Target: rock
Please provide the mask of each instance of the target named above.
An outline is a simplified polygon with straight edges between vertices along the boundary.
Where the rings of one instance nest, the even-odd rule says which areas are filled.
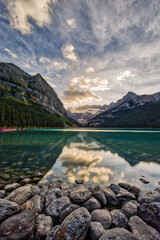
[[[20,207],[20,210],[33,210],[38,213],[42,213],[41,212],[44,206],[44,199],[38,195],[35,196],[25,203]]]
[[[29,239],[29,237],[33,232],[35,227],[35,223],[36,217],[37,216],[35,212],[31,210],[26,210],[9,218],[4,221],[3,222],[0,226],[0,239],[3,240],[16,240]]]
[[[134,216],[129,219],[128,225],[132,232],[137,238],[137,239],[142,240],[160,240],[160,235],[155,229],[148,225],[141,219],[137,216]]]
[[[139,193],[138,198],[138,202],[141,203],[145,203],[156,202],[160,202],[160,193],[156,191],[148,190],[141,190]]]
[[[118,185],[122,188],[126,190],[127,190],[132,186],[130,184],[126,183],[119,183]]]
[[[160,233],[160,203],[158,202],[150,202],[152,203],[147,204],[149,203],[144,203],[137,207],[137,211],[139,216],[147,223],[151,226],[158,230]]]
[[[81,185],[78,186],[72,189],[69,195],[70,199],[75,203],[80,204],[86,201],[91,197],[91,193],[85,186]]]
[[[82,179],[79,179],[75,180],[75,183],[79,184],[83,184],[84,182],[84,180]]]
[[[80,208],[80,206],[76,204],[72,204],[74,205],[71,205],[65,209],[63,209],[65,210],[61,212],[60,217],[60,222],[61,222],[71,213],[75,210],[79,208]]]
[[[11,201],[15,202],[20,205],[21,205],[27,201],[27,200],[35,195],[36,195],[36,188],[32,188],[31,186],[22,186],[24,187],[20,187],[15,190],[8,195],[5,199]]]
[[[5,180],[9,180],[10,179],[10,175],[8,174],[3,174],[1,177]]]
[[[31,183],[31,179],[30,178],[26,178],[22,180],[21,181],[22,184],[27,184]]]
[[[116,194],[118,194],[120,191],[120,187],[119,186],[115,184],[111,184],[109,188]]]
[[[59,187],[61,190],[65,190],[69,191],[70,190],[70,186],[66,183],[62,183]]]
[[[19,186],[20,188],[20,184],[16,183],[12,183],[14,184],[9,184],[4,187],[5,191],[12,191],[18,188]]]
[[[92,217],[92,221],[95,222],[100,222],[104,228],[104,229],[108,229],[110,228],[112,223],[112,219],[110,214],[108,210],[106,209],[98,209],[100,210],[95,210],[91,213]]]
[[[39,187],[35,186],[30,186],[31,190],[32,196],[39,195],[40,194],[40,190]]]
[[[99,240],[139,240],[133,235],[134,234],[130,232],[123,228],[114,228],[110,230],[108,230],[106,231]]]
[[[3,190],[5,186],[5,184],[0,183],[0,190]]]
[[[42,178],[34,177],[36,178],[32,178],[31,181],[33,183],[38,183],[41,179]]]
[[[25,175],[21,175],[20,178],[20,180],[22,180],[26,178],[27,178],[29,177]]]
[[[156,192],[160,193],[160,187],[156,187],[154,191],[158,191]]]
[[[39,178],[43,177],[43,174],[39,172],[34,172],[32,176],[35,177],[39,177]]]
[[[91,212],[97,209],[100,209],[101,208],[101,204],[100,203],[96,198],[92,197],[91,198],[87,200],[87,201],[82,204],[82,206],[86,208],[89,212]]]
[[[52,216],[54,222],[58,223],[60,222],[60,218],[61,212],[65,210],[66,208],[70,206],[71,203],[69,198],[67,197],[62,197],[60,198],[59,198],[50,203],[51,204],[47,207],[46,212],[49,216]]]
[[[63,197],[67,197],[68,195],[68,190],[60,190],[59,188],[55,188],[51,190],[50,190],[47,195],[49,194],[50,196],[52,192],[52,194],[53,194],[58,198]]]
[[[46,207],[53,201],[57,199],[57,197],[56,197],[54,189],[53,189],[49,191],[46,196],[45,207]]]
[[[54,240],[61,240],[59,239],[68,240],[83,240],[85,237],[89,228],[91,220],[91,216],[87,209],[83,207],[81,207],[73,212],[64,219],[64,220],[56,231],[55,235]]]
[[[120,201],[126,201],[135,200],[136,199],[135,195],[123,189],[121,189],[119,193],[117,195],[117,200]]]
[[[131,186],[128,190],[128,192],[132,193],[137,197],[139,193],[141,190],[139,187],[135,186]]]
[[[117,205],[118,203],[118,202],[117,198],[115,194],[110,188],[106,187],[103,189],[105,195],[107,199],[107,202],[112,205]]]
[[[46,214],[39,214],[37,219],[36,228],[36,239],[40,240],[42,239],[46,239],[47,235],[52,228],[53,226],[53,222],[51,217],[49,216],[44,215]]]
[[[121,210],[127,217],[128,218],[133,217],[131,216],[137,215],[137,207],[140,205],[135,201],[133,200],[128,202],[122,206]]]
[[[104,193],[101,187],[97,186],[93,187],[90,187],[89,189],[93,196],[100,202],[103,207],[107,205],[107,201]]]
[[[110,213],[112,218],[112,222],[115,228],[116,227],[120,227],[127,228],[127,224],[128,220],[124,213],[123,214],[121,210],[114,209],[116,210],[112,210]]]
[[[55,235],[56,231],[59,227],[61,225],[58,225],[54,226],[51,230],[47,235],[47,236],[46,240],[54,240],[55,239]]]
[[[89,236],[90,234],[90,239],[93,240],[99,240],[101,236],[105,233],[105,230],[100,222],[91,222],[90,227]]]
[[[6,193],[5,190],[0,190],[0,199],[3,199],[4,198]]]
[[[144,178],[140,178],[141,179],[139,179],[142,183],[147,184],[151,182],[149,181]]]
[[[0,222],[1,222],[7,218],[11,216],[19,211],[19,205],[15,203],[4,199],[0,199]]]

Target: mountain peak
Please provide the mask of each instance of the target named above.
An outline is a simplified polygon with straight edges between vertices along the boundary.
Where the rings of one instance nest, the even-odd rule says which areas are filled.
[[[132,99],[136,98],[138,95],[135,93],[131,91],[130,91],[122,98],[126,98],[130,97]]]

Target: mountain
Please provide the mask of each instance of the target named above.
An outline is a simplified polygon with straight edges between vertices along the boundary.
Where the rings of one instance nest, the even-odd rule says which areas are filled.
[[[72,107],[67,108],[67,110],[68,116],[69,116],[74,119],[78,122],[84,125],[86,125],[90,119],[91,119],[98,114],[100,114],[100,113],[105,111],[105,109],[106,111],[108,106],[106,105],[86,105],[82,106]]]
[[[121,127],[125,128],[129,127],[138,128],[159,128],[160,126],[160,92],[150,95],[138,95],[132,92],[128,92],[123,98],[119,100],[115,103],[111,103],[108,107],[106,111],[97,115],[91,119],[87,125],[89,127]]]
[[[27,127],[25,126],[50,127],[59,127],[70,126],[74,124],[70,118],[69,118],[61,100],[58,97],[56,93],[40,74],[33,76],[25,72],[15,65],[11,63],[0,63],[0,99],[1,97],[0,106],[1,120],[0,125],[1,127],[6,126],[20,126]]]

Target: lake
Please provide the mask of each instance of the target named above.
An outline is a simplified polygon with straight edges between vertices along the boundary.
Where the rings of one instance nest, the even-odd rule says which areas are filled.
[[[58,179],[65,181],[69,183],[74,183],[76,179],[84,179],[87,184],[96,184],[103,185],[121,182],[127,182],[145,188],[154,188],[160,181],[160,130],[134,130],[90,129],[41,129],[39,130],[26,130],[22,132],[16,132],[0,133],[0,183],[6,183],[17,182],[21,175],[26,175],[30,178],[35,171],[39,171],[45,174],[44,182],[54,183]],[[151,182],[145,186],[139,179],[142,175]]]

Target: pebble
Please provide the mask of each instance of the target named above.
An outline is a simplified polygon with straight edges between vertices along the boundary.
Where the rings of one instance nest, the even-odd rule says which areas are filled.
[[[100,210],[95,210],[91,213],[92,217],[92,221],[95,222],[100,222],[104,228],[104,229],[108,229],[110,228],[112,223],[112,219],[110,213],[107,209],[98,209]]]

